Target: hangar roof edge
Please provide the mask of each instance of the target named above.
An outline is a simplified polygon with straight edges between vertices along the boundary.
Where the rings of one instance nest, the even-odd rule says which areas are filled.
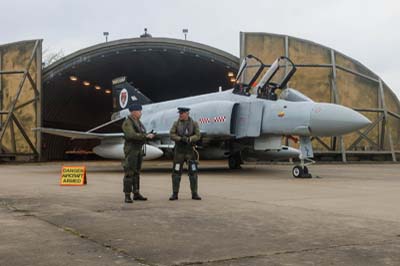
[[[122,39],[101,43],[91,46],[82,49],[74,52],[64,57],[48,66],[43,69],[44,74],[47,72],[49,72],[68,61],[73,59],[95,51],[104,49],[109,48],[117,48],[122,46],[131,45],[150,45],[164,44],[173,45],[179,47],[187,47],[201,50],[206,51],[210,53],[218,55],[235,64],[239,64],[239,58],[229,53],[214,47],[199,43],[190,41],[170,38],[164,38],[152,37],[150,38],[134,38]]]

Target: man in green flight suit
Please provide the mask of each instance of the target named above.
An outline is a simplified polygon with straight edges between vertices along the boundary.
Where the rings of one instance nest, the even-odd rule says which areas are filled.
[[[200,139],[200,132],[198,123],[189,116],[189,108],[179,107],[178,109],[179,115],[179,119],[175,121],[170,131],[170,137],[175,143],[174,157],[172,179],[172,183],[173,193],[169,199],[170,200],[178,200],[178,196],[183,166],[184,162],[186,161],[188,167],[190,186],[193,200],[201,200],[201,198],[197,192],[198,187],[197,164],[194,148],[194,144]]]
[[[125,173],[123,181],[123,191],[125,194],[125,203],[133,203],[131,195],[132,191],[134,195],[133,199],[143,201],[147,200],[147,198],[142,196],[139,191],[140,187],[140,172],[144,153],[143,146],[147,139],[152,139],[155,135],[151,133],[147,134],[145,128],[140,120],[142,113],[142,106],[138,103],[134,103],[129,106],[130,115],[125,120],[122,125],[122,129],[124,134],[125,143],[124,144],[124,150],[125,158],[123,166]]]

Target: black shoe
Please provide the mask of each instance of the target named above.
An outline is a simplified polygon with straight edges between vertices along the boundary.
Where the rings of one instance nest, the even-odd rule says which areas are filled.
[[[174,193],[170,196],[169,200],[171,201],[176,200],[178,200],[178,193]]]
[[[125,197],[125,203],[133,203],[133,201],[130,196],[130,194],[126,194]]]
[[[197,193],[193,193],[192,195],[192,199],[195,200],[201,200],[202,199]]]
[[[134,198],[132,199],[139,201],[147,201],[147,198],[142,196],[140,193],[136,193],[138,194],[134,194]]]

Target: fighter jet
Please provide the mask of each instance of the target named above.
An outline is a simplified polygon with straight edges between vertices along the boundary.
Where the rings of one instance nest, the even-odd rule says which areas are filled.
[[[190,107],[190,116],[199,123],[202,138],[197,145],[201,158],[212,159],[228,158],[229,168],[234,169],[240,168],[245,161],[258,160],[286,160],[290,158],[299,158],[300,164],[293,167],[292,173],[294,177],[311,177],[307,166],[313,162],[313,151],[310,137],[319,136],[338,136],[349,133],[367,126],[371,121],[361,114],[349,108],[336,104],[315,102],[307,96],[292,88],[287,87],[289,80],[297,70],[294,64],[289,58],[283,56],[278,58],[269,66],[253,55],[248,55],[243,59],[237,75],[234,88],[224,91],[156,103],[151,103],[150,99],[128,83],[124,76],[113,80],[114,102],[120,110],[114,113],[110,121],[86,132],[45,128],[40,128],[41,132],[73,138],[96,138],[101,139],[101,143],[92,150],[100,156],[112,159],[123,159],[123,133],[94,133],[98,129],[124,119],[130,113],[126,107],[131,103],[137,101],[144,104],[143,109],[142,121],[148,131],[153,131],[157,133],[157,139],[145,145],[146,154],[145,159],[149,160],[161,157],[165,151],[173,149],[174,144],[169,137],[169,129],[177,117],[177,107]],[[298,138],[300,145],[299,149],[283,145],[282,137]]]

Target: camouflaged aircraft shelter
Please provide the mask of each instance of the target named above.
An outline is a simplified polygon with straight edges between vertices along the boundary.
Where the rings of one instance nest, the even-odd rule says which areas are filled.
[[[72,141],[65,138],[36,133],[30,129],[40,126],[67,129],[87,130],[109,120],[112,110],[111,79],[121,76],[125,76],[146,95],[155,102],[216,91],[221,87],[226,90],[232,86],[228,73],[237,71],[239,67],[239,58],[218,49],[202,44],[183,40],[147,37],[126,39],[103,43],[79,50],[42,69],[41,64],[41,40],[19,42],[0,46],[0,158],[38,160],[65,159],[66,152],[81,154],[97,144],[96,141]],[[278,56],[285,55],[290,57],[297,67],[297,71],[288,86],[303,92],[315,101],[334,102],[350,107],[363,113],[373,122],[370,126],[358,132],[337,138],[314,138],[313,143],[317,159],[349,161],[348,160],[370,159],[395,161],[400,149],[400,104],[394,93],[378,76],[357,61],[330,48],[309,41],[283,35],[263,33],[240,33],[240,57],[250,54],[257,56],[267,64],[272,63]],[[288,138],[282,141],[289,143]]]

